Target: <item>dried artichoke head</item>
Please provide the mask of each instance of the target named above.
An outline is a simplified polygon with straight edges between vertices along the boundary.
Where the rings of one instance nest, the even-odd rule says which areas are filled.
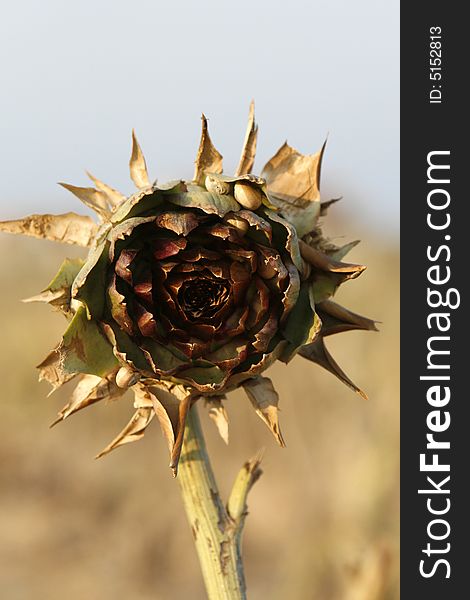
[[[59,344],[39,366],[40,378],[49,381],[55,389],[76,376],[79,382],[69,403],[61,410],[55,423],[104,398],[116,398],[129,388],[133,389],[135,413],[123,431],[98,455],[140,438],[156,414],[168,443],[171,467],[176,474],[187,412],[196,399],[205,398],[223,439],[228,440],[227,417],[223,402],[226,393],[242,385],[256,410],[280,445],[284,445],[278,422],[278,396],[270,380],[261,375],[276,359],[288,363],[297,353],[329,370],[355,391],[364,395],[343,372],[325,348],[325,336],[353,329],[375,329],[375,323],[340,306],[331,299],[340,284],[361,274],[364,266],[340,262],[355,243],[339,248],[323,239],[318,221],[329,204],[320,202],[320,173],[324,147],[314,155],[303,155],[285,143],[264,167],[260,177],[252,174],[258,133],[252,103],[240,162],[234,176],[222,175],[222,158],[209,137],[206,117],[202,116],[202,132],[192,181],[179,180],[163,185],[151,182],[141,149],[133,131],[130,175],[138,190],[128,198],[90,174],[95,187],[64,186],[95,212],[98,220],[72,213],[60,215],[36,215],[0,224],[1,230],[88,247],[86,260],[65,260],[46,290],[29,300],[46,301],[66,314],[70,322]]]

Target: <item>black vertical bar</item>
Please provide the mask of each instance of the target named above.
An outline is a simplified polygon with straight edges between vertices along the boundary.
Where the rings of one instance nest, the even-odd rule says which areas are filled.
[[[470,502],[470,391],[465,377],[470,371],[470,328],[467,314],[470,232],[470,192],[465,184],[470,167],[470,148],[467,148],[469,111],[466,95],[469,69],[468,26],[461,3],[431,1],[424,3],[401,3],[401,342],[401,445],[402,467],[401,492],[401,587],[403,599],[457,599],[470,597],[467,580],[470,574],[470,553],[468,549]],[[449,465],[450,471],[425,471],[420,466],[420,454],[425,454],[424,463],[429,465],[434,458],[440,465]],[[426,447],[432,443],[427,435],[436,442],[450,442],[450,449]],[[436,168],[427,173],[429,161],[451,169]],[[439,305],[439,292],[454,308]],[[430,354],[430,349],[451,352],[447,354]],[[449,377],[448,381],[419,377]],[[446,386],[451,398],[445,403]]]

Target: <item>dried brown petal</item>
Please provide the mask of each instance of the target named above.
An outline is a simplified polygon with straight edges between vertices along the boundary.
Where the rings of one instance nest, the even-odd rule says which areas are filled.
[[[166,211],[157,216],[156,222],[158,226],[172,231],[178,235],[186,236],[200,224],[200,222],[194,213],[189,211]]]
[[[48,381],[53,388],[49,394],[50,395],[57,389],[75,377],[77,375],[65,372],[62,365],[61,355],[59,351],[59,347],[57,347],[48,354],[48,356],[36,367],[39,371],[39,381]]]
[[[299,274],[295,266],[291,262],[286,260],[285,262],[289,275],[289,282],[283,294],[282,301],[284,309],[281,318],[281,324],[285,321],[289,313],[295,305],[299,297],[300,289],[300,279]]]
[[[222,223],[219,222],[211,225],[200,228],[199,232],[223,239],[224,241],[228,241],[236,243],[240,242],[240,238],[238,230],[234,227],[228,224]]]
[[[179,256],[181,261],[198,263],[202,259],[217,260],[222,258],[222,253],[209,249],[203,248],[193,248],[182,251]]]
[[[236,176],[251,173],[252,171],[256,153],[257,138],[258,132],[258,127],[255,122],[254,105],[254,101],[251,100],[249,114],[248,123],[239,164],[235,173]]]
[[[105,221],[109,218],[110,214],[107,197],[104,193],[93,188],[80,187],[61,182],[59,184],[77,197],[87,206],[93,210],[99,215],[101,219]]]
[[[120,254],[116,262],[115,266],[115,270],[116,274],[130,285],[133,283],[133,278],[132,273],[129,267],[139,251],[132,249],[124,249]]]
[[[252,345],[257,351],[261,352],[265,352],[268,348],[269,344],[276,333],[278,329],[278,324],[279,320],[275,310],[272,310],[270,315],[266,322],[261,328],[255,335],[255,340]]]
[[[126,333],[133,336],[134,330],[134,326],[133,321],[129,314],[126,299],[126,297],[119,292],[116,287],[116,276],[114,275],[108,288],[107,291],[110,307],[111,314],[113,318]]]
[[[216,426],[219,434],[225,443],[229,444],[229,430],[228,415],[222,401],[226,399],[225,396],[216,396],[214,397],[210,397],[206,399],[206,404],[209,408],[209,416]]]
[[[230,339],[238,335],[243,334],[250,309],[248,306],[242,306],[237,308],[225,321],[219,335],[216,337],[219,339]]]
[[[270,379],[265,377],[258,376],[243,383],[243,387],[249,398],[257,414],[265,423],[268,427],[278,443],[281,447],[285,447],[285,443],[282,436],[279,426],[278,417],[278,409],[279,397]]]
[[[154,240],[153,245],[153,255],[156,260],[164,259],[177,254],[186,247],[187,243],[186,238],[182,237],[183,238],[171,239],[158,239]]]
[[[263,234],[269,242],[272,242],[272,230],[271,226],[268,221],[264,219],[260,216],[252,211],[245,210],[241,210],[236,213],[230,213],[226,216],[229,218],[235,217],[237,219],[242,219],[246,221],[249,225],[251,227]]]
[[[154,337],[157,332],[156,322],[153,314],[137,302],[134,302],[134,312],[136,317],[137,325],[142,335],[148,337]]]
[[[64,420],[71,415],[84,408],[104,399],[115,399],[124,393],[124,390],[119,388],[116,383],[112,378],[102,378],[92,375],[84,375],[81,379],[73,392],[70,402],[63,407],[55,421],[51,425],[51,427]]]
[[[138,189],[150,186],[146,163],[141,149],[136,137],[134,129],[132,132],[132,151],[129,164],[130,168],[130,177]]]
[[[167,442],[170,454],[170,467],[176,477],[182,444],[187,413],[190,407],[191,395],[183,386],[176,385],[169,389],[163,385],[160,386],[152,386],[147,389],[149,393],[164,436]]]
[[[125,196],[117,190],[93,176],[90,172],[86,171],[88,176],[94,183],[96,187],[99,191],[104,193],[111,207],[116,208],[126,200],[126,196]]]
[[[111,443],[102,450],[95,458],[100,458],[120,446],[140,440],[144,435],[145,431],[155,414],[153,408],[139,408],[126,426]]]
[[[135,285],[133,289],[137,297],[142,303],[144,307],[151,307],[153,304],[153,285],[152,281],[145,281],[147,282],[142,282]]]
[[[64,243],[73,244],[86,247],[91,245],[95,237],[98,230],[98,226],[90,217],[79,215],[72,212],[58,215],[44,214],[34,214],[18,220],[0,222],[0,230],[9,233],[26,235],[38,238]]]
[[[257,273],[265,280],[271,280],[275,277],[278,277],[273,283],[279,287],[279,281],[287,279],[288,272],[286,267],[279,254],[276,250],[259,245],[257,246],[258,254],[258,264]]]
[[[249,304],[249,314],[247,320],[247,327],[249,331],[258,323],[262,321],[266,314],[269,306],[269,290],[260,277],[255,277],[256,290],[254,295]]]
[[[291,147],[286,142],[264,167],[262,174],[266,181],[271,203],[280,210],[282,216],[295,226],[300,238],[314,229],[320,214],[320,183],[321,163],[326,142],[318,153],[311,155],[303,155]]]
[[[204,185],[205,178],[208,173],[222,173],[223,168],[222,163],[222,156],[217,150],[213,144],[208,133],[207,120],[204,114],[201,116],[202,124],[201,139],[195,163],[195,170],[193,180],[199,185]]]
[[[294,203],[298,206],[305,206],[312,202],[319,202],[320,198],[319,191],[320,184],[321,164],[324,148],[312,155],[303,155],[285,142],[263,168],[261,175],[266,181],[270,193],[283,200]]]
[[[64,290],[60,290],[52,291],[46,288],[46,290],[36,295],[26,298],[22,299],[22,302],[26,303],[39,302],[43,302],[48,303],[52,305],[58,304],[58,305],[62,304],[63,299],[65,294]]]
[[[235,213],[229,213],[224,217],[224,221],[226,222],[237,230],[239,236],[243,236],[248,230],[249,226],[248,222],[240,217]]]
[[[231,294],[232,292],[235,304],[239,304],[243,302],[246,291],[249,284],[251,276],[249,268],[247,265],[237,262],[233,262],[230,266],[230,278],[232,283]]]

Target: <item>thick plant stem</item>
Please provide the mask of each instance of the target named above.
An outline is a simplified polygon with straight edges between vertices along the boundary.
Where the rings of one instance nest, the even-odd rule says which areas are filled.
[[[209,600],[246,600],[246,590],[240,546],[242,530],[246,513],[246,496],[251,486],[261,473],[258,458],[248,462],[241,470],[236,480],[227,508],[223,505],[209,460],[198,415],[195,406],[189,411],[186,423],[185,436],[179,465],[178,476],[186,511],[193,535]]]

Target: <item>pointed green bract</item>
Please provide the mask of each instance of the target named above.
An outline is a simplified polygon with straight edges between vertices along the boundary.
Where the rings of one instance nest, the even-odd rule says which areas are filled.
[[[185,362],[176,356],[167,348],[162,344],[150,339],[146,339],[142,344],[142,348],[149,362],[155,367],[168,374],[172,374],[179,368],[184,366]]]
[[[303,357],[321,366],[335,376],[346,385],[365,399],[367,399],[367,395],[356,385],[352,381],[339,366],[328,351],[324,343],[323,336],[320,336],[317,340],[312,343],[305,346],[299,350],[299,354]]]
[[[207,358],[210,361],[215,363],[227,361],[232,360],[239,357],[241,352],[247,345],[247,341],[241,338],[236,338],[223,345],[213,352],[208,355]]]
[[[207,191],[203,188],[196,186],[190,186],[187,192],[168,195],[168,200],[175,205],[190,208],[196,208],[201,210],[208,214],[214,214],[220,217],[224,217],[228,213],[232,211],[238,211],[241,207],[232,196],[226,195],[218,195]]]
[[[130,336],[121,329],[115,323],[111,324],[106,323],[103,328],[106,335],[113,349],[114,354],[121,364],[125,365],[128,364],[135,369],[144,373],[151,377],[152,375],[152,369],[143,352],[132,340]]]
[[[70,289],[74,280],[84,264],[84,260],[80,258],[70,259],[66,258],[61,265],[58,271],[46,289],[53,292]]]
[[[307,281],[300,286],[299,296],[296,303],[289,314],[284,326],[281,330],[284,337],[289,343],[282,355],[281,360],[287,362],[293,357],[300,347],[313,341],[320,330],[321,326],[321,322],[315,311],[315,305],[311,288]]]
[[[155,189],[140,190],[124,201],[118,208],[111,218],[113,224],[119,223],[125,219],[137,216],[147,211],[157,207],[161,204],[162,200],[158,193]]]
[[[109,242],[104,242],[91,252],[85,264],[78,274],[74,282],[72,292],[72,297],[82,302],[86,307],[88,317],[98,319],[102,317],[105,303],[105,299],[107,272],[107,268],[109,261]]]
[[[321,333],[323,337],[347,331],[356,330],[361,330],[378,331],[375,321],[353,312],[330,300],[327,300],[318,305],[317,309],[322,321],[322,328]]]
[[[269,209],[265,209],[263,213],[278,225],[273,226],[274,240],[275,245],[280,248],[285,248],[289,253],[294,264],[300,272],[302,269],[302,261],[299,248],[299,244],[297,232],[294,226],[283,218],[280,215]]]
[[[355,241],[348,243],[332,252],[330,255],[333,259],[337,261],[341,261],[351,250],[359,244],[359,240],[355,240]]]
[[[84,263],[83,259],[70,259],[66,258],[63,262],[54,278],[44,290],[38,295],[25,299],[24,302],[46,302],[59,309],[68,315],[71,310],[71,289],[73,282]]]
[[[118,367],[118,362],[113,353],[113,349],[95,321],[87,319],[87,313],[85,307],[80,307],[77,311],[65,333],[62,342],[59,347],[62,368],[67,373],[84,373],[104,377]]]
[[[315,304],[321,303],[334,295],[340,282],[340,276],[336,274],[330,274],[322,273],[317,275],[311,285],[312,292]]]

